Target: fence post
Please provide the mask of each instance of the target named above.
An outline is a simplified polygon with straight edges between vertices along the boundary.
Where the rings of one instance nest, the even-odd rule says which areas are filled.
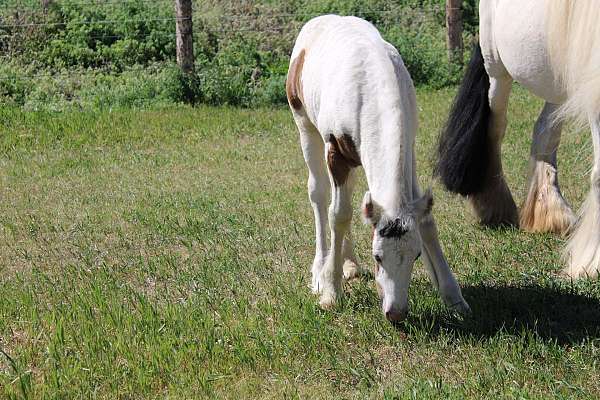
[[[192,18],[192,0],[175,0],[176,18],[176,42],[177,62],[179,66],[184,73],[190,73],[194,71],[193,41]]]
[[[50,6],[52,2],[52,0],[41,0],[41,3],[43,11],[45,14],[47,13]]]
[[[462,0],[446,0],[446,16],[447,38],[447,45],[449,61],[460,64],[462,64],[463,58],[462,24],[461,9]]]

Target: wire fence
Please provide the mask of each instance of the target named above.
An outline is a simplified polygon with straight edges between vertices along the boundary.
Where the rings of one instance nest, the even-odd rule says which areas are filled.
[[[99,0],[77,1],[69,1],[53,2],[46,7],[38,0],[31,2],[24,2],[20,0],[16,1],[6,1],[5,6],[7,10],[16,11],[21,11],[42,10],[49,7],[78,6],[127,6],[138,5],[142,4],[147,5],[154,5],[159,6],[172,5],[172,0]]]
[[[6,24],[4,25],[0,24],[0,29],[7,28],[39,27],[44,26],[65,26],[92,25],[96,24],[101,25],[109,25],[133,23],[152,22],[160,22],[171,21],[175,22],[179,20],[187,20],[190,18],[154,18],[152,19],[133,19],[111,20],[78,21],[58,22],[31,23],[13,24]]]
[[[252,19],[259,17],[282,19],[308,19],[323,14],[318,12],[308,13],[279,13],[254,11],[256,12],[219,15],[220,20],[229,20]],[[121,7],[129,5],[137,5],[138,3],[149,4],[163,8],[163,10],[168,9],[167,5],[172,4],[172,1],[151,1],[145,0],[121,1],[99,1],[97,2],[81,2],[65,3],[70,6],[76,5],[114,6],[117,5]],[[15,24],[0,24],[0,28],[9,28],[52,25],[95,24],[125,23],[131,21],[122,20],[118,21],[91,21],[69,22],[44,22],[40,21],[27,23]],[[404,7],[398,6],[397,9],[355,10],[345,14],[350,14],[358,16],[379,16],[396,12]],[[431,6],[426,10],[421,10],[417,11],[413,10],[413,14],[417,14],[422,18],[438,18],[434,16],[444,11],[441,7]],[[136,20],[133,22],[168,21],[176,21],[175,17],[170,18],[152,19],[144,19]],[[12,9],[12,11],[2,11],[6,15],[18,13],[20,9]],[[195,22],[200,19],[194,18]]]
[[[0,24],[0,29],[9,29],[31,27],[55,26],[100,25],[108,25],[132,23],[177,21],[178,20],[187,20],[190,18],[182,18],[171,17],[167,18],[133,19],[109,20],[72,21],[56,22],[36,22],[28,23]],[[286,13],[284,14],[267,14],[259,15],[255,14],[251,15],[247,14],[231,15],[221,15],[219,18],[226,21],[250,19],[255,19],[259,17],[275,19],[290,19],[301,20],[313,18],[323,14],[319,13],[302,13],[292,14]],[[389,14],[397,11],[395,10],[380,10],[376,11],[357,11],[350,14],[361,17],[368,16]],[[419,13],[414,13],[421,19],[437,20],[438,18],[432,13],[423,12]],[[203,20],[199,18],[193,18],[193,22],[202,22]]]
[[[54,34],[53,38],[60,40],[77,40],[107,42],[109,41],[157,39],[176,40],[175,27],[176,22],[189,19],[172,16],[156,18],[133,18],[54,22],[50,21],[26,21],[27,16],[18,14],[30,11],[39,11],[33,15],[40,16],[39,12],[43,8],[38,0],[34,3],[25,4],[21,3],[0,12],[0,68],[3,61],[9,61],[14,57],[10,54],[2,54],[2,40],[18,41],[19,36],[30,34],[29,29],[49,27],[53,28],[85,26],[107,28],[119,27],[127,30],[126,24],[170,24],[168,28],[163,27],[149,32],[134,32],[130,33],[112,32],[105,33],[73,32],[62,31]],[[244,13],[212,15],[207,19],[194,12],[192,20],[194,27],[192,33],[195,35],[208,33],[212,34],[243,33],[279,34],[290,29],[290,23],[296,21],[298,28],[302,22],[322,14],[318,13],[263,12],[254,9],[252,12]],[[163,11],[169,9],[168,14],[175,13],[172,0],[93,0],[91,1],[76,1],[54,2],[53,7],[81,7],[90,6],[99,7],[158,6]],[[14,81],[16,78],[33,80],[54,77],[58,78],[76,76],[78,72],[53,72],[33,73],[14,75],[0,75],[0,82]],[[433,6],[425,10],[412,10],[411,18],[423,22],[439,22],[440,7]],[[350,13],[360,17],[385,17],[398,12],[401,7],[391,9],[360,10]],[[256,26],[257,19],[266,19],[273,22],[267,25]],[[17,15],[10,23],[4,22],[1,15]]]

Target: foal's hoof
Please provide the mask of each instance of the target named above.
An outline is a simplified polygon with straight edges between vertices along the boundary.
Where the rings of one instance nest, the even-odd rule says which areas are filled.
[[[461,316],[464,317],[468,317],[472,315],[472,311],[470,307],[464,299],[456,303],[450,305],[449,307],[453,312],[457,313]]]
[[[344,279],[349,280],[356,278],[358,278],[361,274],[361,270],[357,263],[349,259],[346,259],[343,266],[343,271]]]
[[[320,307],[325,310],[330,310],[334,308],[336,304],[337,297],[335,293],[329,292],[323,292],[321,295],[319,303]]]

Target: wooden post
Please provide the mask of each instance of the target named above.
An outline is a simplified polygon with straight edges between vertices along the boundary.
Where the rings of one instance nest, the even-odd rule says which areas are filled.
[[[446,0],[446,16],[447,38],[448,57],[450,62],[462,64],[463,58],[462,24],[461,9],[462,0]]]
[[[41,0],[41,3],[44,14],[46,14],[47,13],[50,6],[52,2],[52,0]]]
[[[192,0],[175,0],[176,18],[176,44],[177,62],[181,69],[185,73],[190,73],[194,71],[193,39],[192,20]]]

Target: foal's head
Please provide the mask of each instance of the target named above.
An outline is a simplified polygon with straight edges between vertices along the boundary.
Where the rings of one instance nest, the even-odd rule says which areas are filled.
[[[433,203],[432,196],[430,192],[406,206],[400,211],[399,215],[391,216],[386,215],[380,206],[373,201],[368,191],[364,197],[362,209],[365,221],[373,227],[372,251],[375,262],[375,279],[379,295],[382,301],[382,310],[388,320],[392,322],[401,322],[408,313],[408,289],[413,265],[421,253],[422,243],[418,227],[419,221],[430,213]]]

